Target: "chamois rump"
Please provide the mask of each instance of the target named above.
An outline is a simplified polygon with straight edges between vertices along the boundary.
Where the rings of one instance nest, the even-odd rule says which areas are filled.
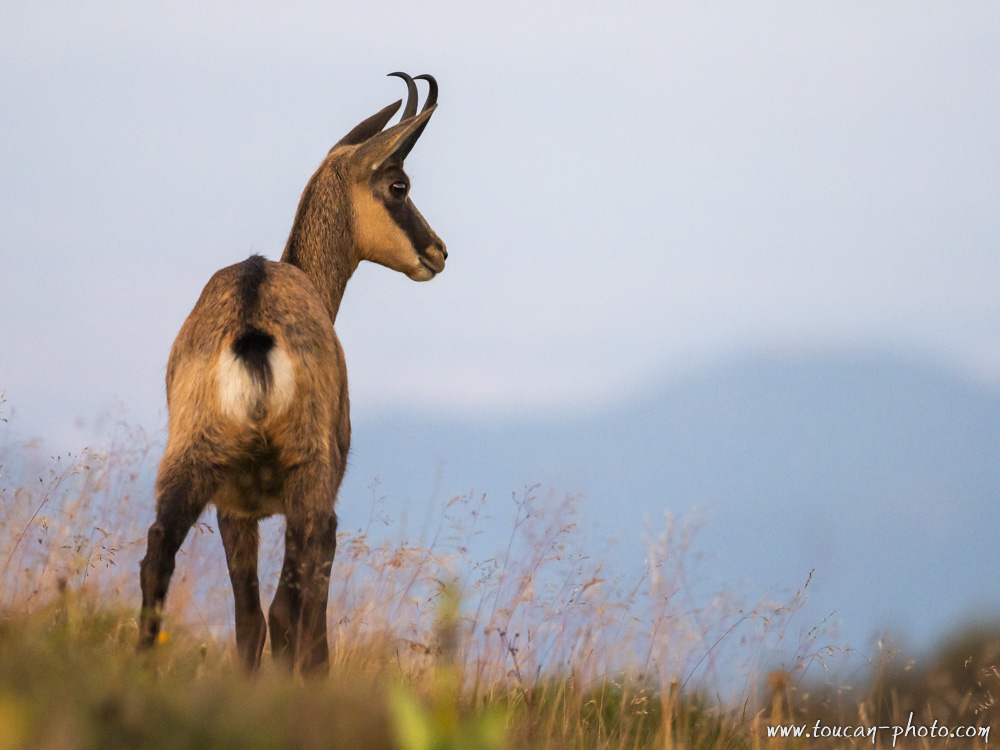
[[[430,86],[423,109],[417,114],[417,85],[407,74],[392,73],[407,82],[407,102],[398,125],[385,127],[403,102],[398,100],[360,123],[331,149],[304,189],[280,263],[256,255],[216,272],[210,279],[171,348],[166,378],[170,433],[156,482],[156,519],[150,528],[140,575],[142,594],[138,649],[149,649],[156,641],[177,550],[208,503],[215,504],[235,601],[236,644],[240,659],[250,671],[258,668],[269,625],[273,657],[293,669],[311,673],[329,667],[326,619],[330,573],[336,545],[335,501],[345,470],[351,435],[346,364],[334,324],[347,282],[363,259],[384,265],[417,281],[428,281],[445,269],[446,247],[411,202],[403,162],[437,107],[437,84],[431,75],[419,76]],[[276,513],[285,515],[285,555],[279,581],[266,623],[261,606],[258,577],[258,520]]]

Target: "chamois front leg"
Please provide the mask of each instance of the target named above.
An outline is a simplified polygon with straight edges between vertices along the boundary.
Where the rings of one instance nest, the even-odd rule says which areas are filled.
[[[258,569],[259,528],[257,519],[232,515],[219,511],[218,524],[226,555],[227,563],[234,593],[237,652],[244,666],[248,671],[254,672],[259,668],[261,655],[266,636],[266,624],[260,603]]]
[[[301,603],[299,578],[300,558],[298,543],[291,538],[286,525],[284,560],[277,588],[268,613],[268,622],[270,633],[272,658],[291,671],[294,664],[294,650],[296,626],[299,616]]]
[[[194,478],[195,472],[174,472],[171,479],[158,481],[157,515],[156,520],[148,531],[147,552],[140,566],[140,578],[142,593],[142,605],[137,649],[141,651],[149,648],[155,643],[160,630],[163,605],[175,565],[175,557],[185,538],[207,503],[207,495],[197,486]]]

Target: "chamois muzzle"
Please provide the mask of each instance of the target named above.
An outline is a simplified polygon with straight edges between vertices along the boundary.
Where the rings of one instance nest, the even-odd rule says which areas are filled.
[[[432,278],[443,271],[445,267],[445,262],[448,256],[445,243],[435,236],[435,240],[432,245],[418,253],[420,265],[430,272],[430,276],[422,280],[428,280]]]

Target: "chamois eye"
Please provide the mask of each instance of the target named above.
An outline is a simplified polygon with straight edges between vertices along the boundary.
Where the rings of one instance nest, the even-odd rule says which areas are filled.
[[[392,184],[390,189],[395,197],[402,198],[406,196],[407,192],[407,184],[401,181],[397,181]]]

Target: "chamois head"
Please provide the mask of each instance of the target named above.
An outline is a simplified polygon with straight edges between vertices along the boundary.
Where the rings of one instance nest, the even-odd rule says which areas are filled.
[[[416,76],[429,83],[429,94],[422,110],[417,114],[417,90],[414,79],[404,73],[391,73],[407,82],[408,96],[400,123],[387,129],[382,129],[399,108],[402,102],[396,102],[363,121],[332,148],[322,167],[337,173],[341,185],[349,190],[351,208],[350,220],[357,261],[364,260],[375,262],[400,272],[417,281],[428,281],[444,269],[447,253],[445,245],[427,223],[409,197],[410,181],[403,169],[403,163],[436,108],[437,84],[431,75]]]

